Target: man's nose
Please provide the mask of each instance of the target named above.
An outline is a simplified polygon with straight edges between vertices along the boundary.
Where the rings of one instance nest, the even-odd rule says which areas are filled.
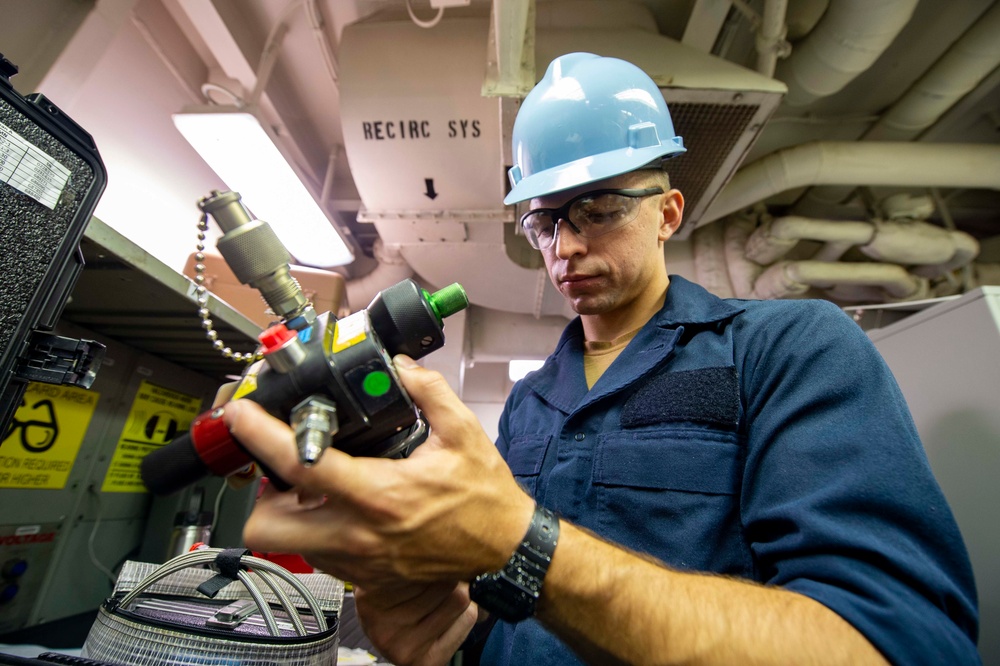
[[[554,233],[555,235],[554,241],[555,255],[561,258],[568,258],[576,254],[584,253],[586,250],[586,245],[585,241],[575,230],[570,222],[564,218],[557,221]]]

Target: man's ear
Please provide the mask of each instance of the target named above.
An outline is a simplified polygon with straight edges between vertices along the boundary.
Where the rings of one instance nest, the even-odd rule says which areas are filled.
[[[676,189],[672,189],[663,196],[661,224],[659,230],[659,241],[667,241],[678,229],[683,219],[684,199],[680,191]]]

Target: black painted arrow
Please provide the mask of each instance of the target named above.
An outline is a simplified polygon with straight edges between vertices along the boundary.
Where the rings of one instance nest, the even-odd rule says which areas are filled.
[[[432,178],[427,178],[429,179],[425,179],[425,185],[426,189],[425,196],[433,200],[437,197],[434,187],[434,182]]]

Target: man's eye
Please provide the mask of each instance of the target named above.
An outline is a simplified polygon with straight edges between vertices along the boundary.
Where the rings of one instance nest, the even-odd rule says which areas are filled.
[[[617,218],[621,213],[623,208],[621,198],[613,195],[606,195],[580,201],[576,207],[576,212],[579,217],[591,223],[598,223],[611,221]]]
[[[541,216],[534,216],[524,225],[533,232],[536,236],[545,237],[551,235],[554,226],[548,219]]]
[[[605,224],[614,221],[620,216],[621,210],[619,207],[611,206],[591,206],[579,211],[579,218],[581,222],[585,222],[589,224]]]

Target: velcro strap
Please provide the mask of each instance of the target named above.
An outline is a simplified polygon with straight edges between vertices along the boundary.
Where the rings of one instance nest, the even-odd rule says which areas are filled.
[[[199,585],[197,591],[212,599],[225,587],[238,578],[241,567],[241,558],[245,555],[250,555],[251,551],[239,548],[229,548],[221,551],[214,561],[219,573]]]

